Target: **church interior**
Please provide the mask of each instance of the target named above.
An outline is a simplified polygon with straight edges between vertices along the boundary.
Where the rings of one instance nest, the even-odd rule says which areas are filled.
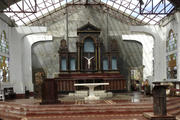
[[[84,120],[166,120],[180,120],[180,59],[180,41],[180,4],[180,0],[1,0],[0,3],[0,120]]]

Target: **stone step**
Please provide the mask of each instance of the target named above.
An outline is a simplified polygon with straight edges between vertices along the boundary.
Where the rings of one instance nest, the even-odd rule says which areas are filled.
[[[45,116],[41,116],[25,117],[21,118],[21,120],[147,120],[140,114],[126,114],[128,115],[124,114],[123,115],[121,114],[102,114],[100,115],[97,114],[93,115],[60,115],[48,116],[50,115]],[[14,119],[9,119],[12,120],[16,120]]]
[[[171,103],[170,105],[168,102],[167,107],[168,105],[167,109],[168,113],[169,113],[173,115],[180,115],[180,100],[178,101],[172,103],[174,104]]]
[[[102,103],[94,104],[93,103],[93,102],[89,104],[83,103],[85,104],[78,105],[80,104],[71,104],[65,105],[65,104],[47,105],[29,105],[25,104],[27,105],[14,104],[10,104],[6,102],[1,103],[3,104],[0,103],[0,108],[3,108],[1,107],[8,109],[12,108],[13,107],[14,109],[18,109],[37,108],[39,109],[44,108],[42,109],[46,108],[44,109],[56,108],[60,108],[62,109],[72,107],[70,108],[75,108],[79,107],[83,108],[84,107],[91,107],[89,108],[98,107],[107,107],[111,106],[112,107],[123,106],[121,107],[126,106],[124,107],[129,106],[129,107],[132,106],[136,107],[141,106],[145,107],[148,106],[152,106],[152,104],[146,103],[132,103],[130,102],[125,104],[123,103],[118,103],[115,101],[110,100],[106,100],[101,104]],[[115,104],[107,104],[108,101],[113,103]]]
[[[152,107],[149,105],[145,107],[139,106],[121,106],[115,105],[117,106],[107,106],[95,107],[90,106],[82,107],[83,106],[76,107],[78,106],[74,107],[62,107],[46,108],[47,107],[43,108],[35,108],[21,107],[17,108],[19,107],[12,107],[10,108],[6,107],[2,107],[0,110],[11,113],[22,115],[41,113],[55,113],[60,114],[73,112],[78,113],[86,113],[96,111],[105,112],[109,112],[107,111],[111,112],[112,110],[116,112],[132,111],[137,112],[135,111],[139,112],[146,111],[150,109],[151,109],[152,112]]]
[[[180,102],[180,98],[179,97],[175,97],[173,98],[167,98],[167,104],[171,105],[172,104],[179,103]]]
[[[176,120],[180,120],[180,115],[176,115]]]
[[[97,115],[104,114],[124,114],[122,115],[127,114],[133,114],[131,113],[136,114],[140,114],[144,112],[152,112],[152,110],[141,110],[143,111],[132,110],[126,111],[128,110],[95,110],[93,111],[69,111],[63,112],[65,111],[61,112],[56,112],[58,111],[54,112],[50,112],[44,111],[46,112],[39,112],[29,113],[25,116],[44,116],[49,115],[47,116],[62,115],[88,115],[99,114]]]
[[[21,119],[27,116],[24,115],[19,115],[11,113],[7,113],[7,112],[4,113],[0,111],[0,118],[3,120],[23,120]]]
[[[53,116],[72,115],[92,115],[96,114],[100,115],[113,114],[118,114],[122,115],[129,114],[140,114],[144,112],[151,112],[152,110],[151,105],[149,104],[133,104],[129,104],[129,107],[127,104],[113,105],[114,104],[109,105],[105,104],[97,105],[86,104],[86,105],[46,105],[20,105],[14,104],[14,106],[8,103],[6,104],[0,105],[0,112],[1,114],[4,113],[3,115],[0,115],[5,118],[10,117],[8,120],[20,120],[20,118],[27,117],[40,117]]]
[[[180,115],[180,109],[177,109],[173,111],[168,111],[170,114],[175,115]]]
[[[22,120],[22,118],[26,117],[30,120],[37,120],[41,119],[46,118],[49,120],[54,117],[59,117],[55,120],[59,120],[61,116],[86,116],[91,115],[89,116],[97,115],[101,116],[102,115],[115,115],[113,114],[128,116],[135,114],[133,115],[142,115],[143,112],[152,112],[152,104],[150,101],[146,102],[146,101],[134,103],[128,102],[127,101],[123,102],[123,100],[119,102],[118,100],[104,100],[104,101],[97,104],[89,103],[90,104],[85,103],[79,104],[68,104],[48,105],[37,105],[30,104],[32,105],[24,104],[19,104],[8,102],[0,102],[0,116],[2,116],[2,118],[9,118],[6,120]],[[169,114],[176,115],[178,118],[180,115],[180,107],[179,109],[180,100],[176,98],[172,98],[174,99],[169,99],[167,103],[167,110]],[[69,120],[68,117],[67,118],[62,120]],[[106,118],[102,118],[104,119],[103,120],[106,120]],[[141,119],[137,119],[135,120],[139,120]],[[122,119],[123,120],[126,118]],[[2,119],[5,120],[7,119]],[[77,119],[80,120],[82,119]],[[102,120],[102,119],[98,119],[101,120]]]

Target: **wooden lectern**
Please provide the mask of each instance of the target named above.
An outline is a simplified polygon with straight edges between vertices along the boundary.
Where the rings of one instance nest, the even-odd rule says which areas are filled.
[[[144,116],[150,120],[176,120],[175,116],[167,114],[166,99],[166,91],[167,85],[160,85],[160,83],[155,83],[154,81],[155,87],[153,89],[153,113],[144,113]]]
[[[56,79],[44,79],[43,83],[42,84],[42,103],[40,104],[54,104],[58,103],[58,99],[57,88],[57,84],[55,80]]]

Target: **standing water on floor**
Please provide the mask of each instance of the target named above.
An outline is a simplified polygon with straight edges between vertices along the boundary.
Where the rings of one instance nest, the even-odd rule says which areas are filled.
[[[131,98],[131,102],[140,102],[140,99],[141,97],[139,92],[134,92]]]

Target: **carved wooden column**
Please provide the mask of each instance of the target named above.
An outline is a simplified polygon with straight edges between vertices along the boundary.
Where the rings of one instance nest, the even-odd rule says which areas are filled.
[[[101,68],[101,47],[99,43],[98,45],[98,58],[99,62],[98,66],[99,64],[98,69],[100,72]]]
[[[83,70],[84,70],[83,65],[84,61],[83,60],[84,52],[83,54],[84,49],[84,45],[83,44],[85,43],[80,43],[80,71]]]
[[[95,47],[95,56],[96,68],[96,72],[98,69],[98,44],[96,42]]]
[[[77,42],[77,70],[80,71],[80,58],[81,56],[80,54],[81,50],[80,52],[81,48],[80,44],[81,43]]]

